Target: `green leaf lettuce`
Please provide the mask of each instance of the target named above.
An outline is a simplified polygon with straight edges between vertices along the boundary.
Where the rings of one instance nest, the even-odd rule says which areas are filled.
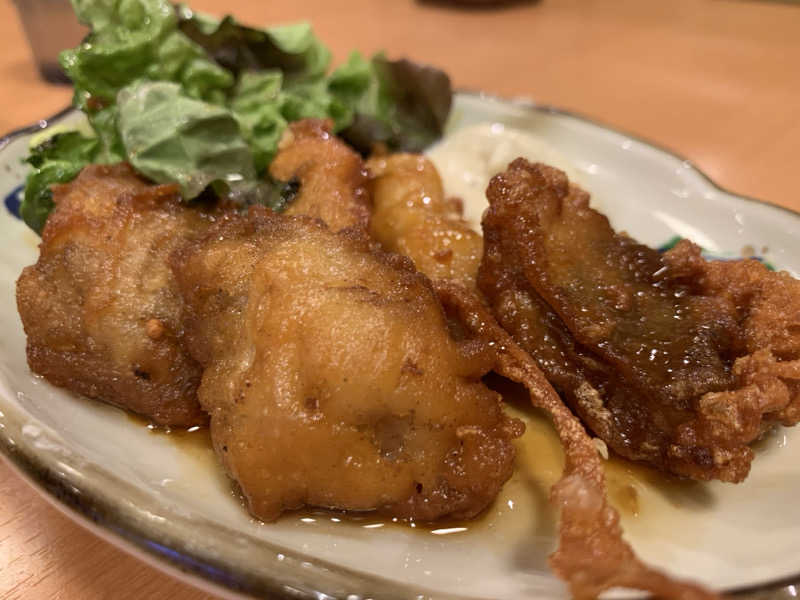
[[[87,137],[76,131],[56,134],[32,149],[30,156],[25,160],[34,167],[27,177],[24,197],[20,207],[20,215],[28,226],[40,234],[48,216],[53,207],[52,193],[50,188],[52,184],[71,181],[85,165],[96,160],[99,144],[97,138]]]
[[[139,173],[157,182],[178,182],[187,201],[209,189],[241,204],[260,203],[279,208],[297,193],[297,182],[273,183],[266,175],[288,122],[311,117],[332,119],[335,131],[364,154],[380,143],[393,150],[420,151],[441,135],[453,95],[445,73],[406,61],[388,61],[381,53],[368,60],[356,53],[329,75],[331,54],[306,23],[259,29],[241,25],[229,16],[219,21],[163,0],[71,0],[79,19],[90,26],[91,32],[79,47],[62,52],[60,61],[75,85],[74,104],[85,112],[94,135],[66,135],[54,137],[48,146],[34,149],[29,160],[33,166],[21,210],[27,223],[39,232],[52,206],[51,183],[71,181],[85,164],[129,161]]]
[[[345,64],[331,74],[328,86],[331,93],[353,112],[353,120],[338,134],[363,153],[368,153],[375,143],[384,143],[389,149],[398,151],[419,152],[428,146],[441,136],[451,107],[452,93],[449,77],[440,70],[406,60],[389,61],[383,54],[376,54],[369,62],[357,52],[353,52]]]
[[[188,97],[178,84],[169,82],[145,82],[134,83],[120,91],[117,101],[119,111],[118,125],[128,160],[136,170],[158,183],[178,182],[185,198],[194,198],[210,184],[217,181],[227,183],[256,179],[256,174],[250,147],[242,134],[236,119],[228,109]]]
[[[61,65],[75,85],[77,104],[89,112],[112,103],[120,89],[138,79],[173,81],[180,83],[190,96],[214,102],[224,101],[225,91],[233,86],[235,81],[234,76],[211,59],[204,50],[178,30],[178,19],[171,3],[166,0],[72,0],[75,11],[80,21],[91,27],[91,32],[77,48],[63,51],[60,56]]]

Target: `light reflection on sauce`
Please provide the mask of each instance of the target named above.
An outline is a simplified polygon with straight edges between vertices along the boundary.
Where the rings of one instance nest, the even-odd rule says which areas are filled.
[[[214,456],[208,426],[195,426],[187,429],[177,428],[173,429],[155,425],[142,417],[129,413],[125,413],[128,419],[137,425],[145,428],[155,435],[163,436],[178,446],[182,452],[192,458],[206,462],[206,456]]]
[[[490,375],[486,380],[488,385],[503,394],[509,412],[526,423],[526,433],[516,441],[517,455],[514,473],[493,503],[478,517],[470,521],[441,519],[435,522],[417,522],[379,516],[373,513],[358,513],[310,508],[284,513],[281,522],[293,521],[300,527],[328,527],[333,532],[340,529],[356,527],[368,530],[383,530],[401,528],[405,531],[413,530],[419,534],[438,537],[459,537],[475,535],[501,543],[519,539],[522,531],[530,539],[537,539],[547,554],[555,538],[555,513],[548,501],[550,487],[560,478],[564,463],[563,450],[548,417],[530,405],[526,392],[511,382]],[[642,465],[612,456],[604,462],[610,501],[619,511],[624,521],[640,521],[659,518],[658,502],[648,503],[655,495],[675,507],[707,507],[709,496],[704,483],[679,479]],[[241,500],[238,490],[225,476],[213,452],[207,427],[195,427],[188,430],[167,430],[152,426],[139,417],[129,416],[132,421],[147,428],[155,435],[162,435],[176,445],[199,473],[213,473],[228,485],[233,496]],[[773,435],[759,445],[778,445]]]
[[[659,519],[658,508],[648,504],[647,498],[659,497],[674,507],[703,507],[710,504],[711,496],[705,483],[676,477],[640,463],[635,463],[619,457],[612,453],[607,460],[603,460],[610,503],[620,512],[623,519]],[[503,395],[512,413],[526,422],[526,433],[518,443],[518,469],[523,468],[530,471],[540,484],[548,490],[559,479],[563,465],[563,452],[556,433],[546,415],[531,407],[526,392],[520,387],[499,378],[491,377],[486,382]]]

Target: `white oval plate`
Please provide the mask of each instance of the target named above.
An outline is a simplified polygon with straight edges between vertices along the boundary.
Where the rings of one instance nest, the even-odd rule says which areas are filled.
[[[227,595],[290,596],[297,598],[564,598],[564,586],[549,573],[545,561],[554,544],[553,516],[546,504],[547,488],[558,476],[559,449],[548,429],[531,414],[515,472],[496,503],[476,523],[413,527],[364,518],[356,520],[329,513],[290,515],[266,526],[249,518],[204,443],[178,443],[170,436],[154,433],[119,410],[69,394],[32,375],[25,361],[25,339],[15,305],[15,282],[22,268],[36,261],[38,238],[4,207],[0,212],[0,368],[0,449],[7,459],[52,502],[112,541],[167,570]],[[548,142],[577,168],[580,180],[616,226],[650,245],[662,245],[675,236],[689,237],[717,256],[739,256],[743,248],[754,250],[776,267],[800,273],[800,252],[794,241],[800,215],[723,191],[685,160],[641,141],[569,114],[523,102],[505,101],[462,92],[456,96],[450,132],[474,123],[495,122],[525,130]],[[779,430],[760,443],[751,476],[741,485],[703,484],[662,485],[657,478],[615,463],[609,470],[612,499],[620,504],[627,537],[646,560],[719,589],[771,591],[771,595],[794,596],[793,579],[800,580],[800,463],[793,457],[800,445],[799,430]],[[27,169],[19,160],[26,155],[31,136],[44,128],[81,119],[74,111],[69,111],[0,140],[0,193],[12,210]]]

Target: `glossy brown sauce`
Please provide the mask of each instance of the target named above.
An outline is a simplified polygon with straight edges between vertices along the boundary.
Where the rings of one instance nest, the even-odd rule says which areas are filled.
[[[517,455],[515,472],[493,504],[477,518],[470,521],[442,520],[431,523],[400,520],[369,513],[357,513],[309,508],[284,514],[281,519],[309,526],[340,526],[373,529],[395,528],[412,529],[424,535],[439,536],[485,535],[488,531],[497,541],[518,537],[520,529],[527,531],[544,545],[552,544],[555,537],[555,514],[548,501],[550,487],[560,479],[564,461],[561,445],[548,417],[530,405],[525,391],[510,382],[492,376],[487,379],[487,384],[501,393],[506,401],[508,411],[526,423],[526,433],[516,441]],[[624,521],[644,521],[659,517],[659,502],[647,502],[656,495],[675,507],[704,507],[711,501],[704,483],[680,479],[611,455],[605,463],[610,502],[619,510]],[[224,480],[221,467],[214,456],[208,427],[194,427],[188,430],[158,428],[139,417],[128,415],[130,420],[175,444],[198,472],[214,472]],[[226,481],[235,497],[242,499],[232,482]]]
[[[125,413],[128,420],[140,427],[147,429],[151,434],[167,440],[176,446],[180,451],[181,456],[185,459],[192,473],[212,473],[227,484],[227,480],[215,456],[208,427],[204,426],[195,426],[188,429],[176,428],[168,428],[153,424],[143,417],[130,413]]]

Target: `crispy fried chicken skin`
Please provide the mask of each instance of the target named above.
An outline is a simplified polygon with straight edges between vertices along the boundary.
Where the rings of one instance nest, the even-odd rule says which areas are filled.
[[[445,198],[440,177],[433,164],[425,156],[413,154],[394,154],[370,159],[367,164],[371,185],[374,209],[370,225],[370,233],[387,250],[409,256],[420,271],[432,279],[452,279],[474,285],[483,250],[482,236],[470,228],[463,218],[459,201]]]
[[[501,325],[534,357],[549,380],[589,428],[619,454],[683,476],[737,482],[746,478],[754,452],[747,446],[773,423],[795,424],[800,416],[800,283],[784,273],[772,273],[755,261],[707,262],[701,258],[697,247],[685,241],[664,255],[612,230],[607,218],[589,207],[589,194],[570,184],[563,173],[553,168],[519,159],[491,181],[487,194],[491,205],[483,220],[486,249],[477,280]]]
[[[335,235],[318,220],[302,217],[282,217],[254,207],[249,216],[230,216],[214,227],[203,241],[194,241],[173,255],[171,262],[187,305],[185,324],[191,353],[205,368],[198,398],[211,416],[212,442],[229,475],[238,482],[255,517],[272,521],[284,511],[308,505],[358,511],[375,510],[391,516],[430,520],[447,515],[457,518],[471,518],[486,507],[512,472],[513,439],[522,433],[522,423],[504,416],[499,397],[479,381],[491,363],[489,347],[482,343],[459,344],[449,336],[444,314],[427,278],[415,271],[408,260],[374,249],[364,234],[353,229]]]
[[[423,157],[411,155],[394,155],[368,161],[373,187],[375,213],[370,231],[385,247],[407,252],[425,275],[435,278],[433,282],[452,327],[463,341],[476,337],[493,349],[493,371],[528,388],[532,404],[550,416],[564,448],[566,463],[562,479],[551,491],[551,501],[560,514],[558,550],[549,559],[554,572],[566,581],[574,598],[581,600],[595,598],[608,588],[621,587],[645,590],[663,598],[704,599],[718,598],[715,594],[694,584],[674,579],[642,562],[623,538],[618,513],[608,502],[603,465],[596,446],[579,421],[564,404],[535,362],[498,324],[482,301],[475,286],[476,272],[482,252],[482,236],[468,228],[456,211],[445,201],[435,167]],[[444,240],[453,251],[446,263],[433,259],[431,247],[440,247]]]
[[[577,600],[591,600],[607,590],[620,587],[648,591],[658,598],[672,598],[686,600],[711,600],[719,598],[714,592],[692,583],[672,578],[642,562],[623,538],[619,515],[608,502],[603,465],[596,446],[579,421],[564,404],[529,354],[523,350],[495,320],[476,292],[453,280],[439,280],[434,284],[445,307],[462,325],[462,331],[489,343],[496,350],[493,371],[525,386],[529,393],[532,404],[549,415],[564,449],[565,465],[561,479],[551,490],[550,501],[559,511],[559,541],[557,550],[550,556],[550,564],[555,573],[567,582],[572,596]]]
[[[278,180],[288,181],[296,177],[300,182],[299,194],[289,205],[283,215],[307,215],[322,219],[333,231],[351,227],[367,228],[370,216],[370,208],[366,172],[361,157],[342,141],[331,133],[333,124],[330,120],[306,119],[290,124],[281,140],[278,153],[270,166],[270,175]]]
[[[181,339],[180,313],[182,302],[165,257],[177,246],[208,228],[209,215],[186,207],[180,201],[177,185],[151,185],[140,179],[129,166],[122,164],[113,166],[88,166],[69,184],[53,186],[54,209],[43,230],[39,262],[25,269],[17,283],[17,305],[27,337],[27,355],[30,368],[55,385],[131,410],[161,425],[188,426],[207,422],[195,396],[202,369],[184,349]]]

